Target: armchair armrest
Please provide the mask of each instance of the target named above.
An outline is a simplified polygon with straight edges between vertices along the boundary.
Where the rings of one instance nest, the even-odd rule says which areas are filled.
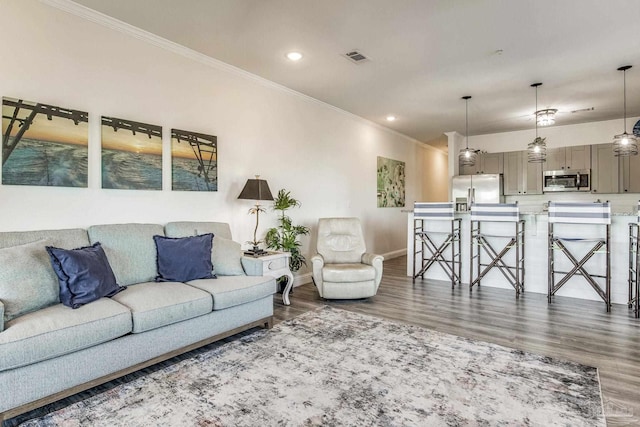
[[[375,278],[376,288],[380,285],[381,280],[383,271],[383,264],[384,258],[383,256],[370,253],[364,253],[361,258],[361,262],[365,264],[373,266],[376,271]]]
[[[322,270],[324,266],[324,259],[321,254],[316,254],[311,258],[312,266],[312,275],[313,281],[321,297],[323,296],[323,281]]]
[[[0,303],[0,332],[4,331],[4,305],[1,300]]]
[[[243,256],[241,259],[241,263],[246,275],[251,276],[263,276],[263,270],[262,261],[256,258],[252,257]]]

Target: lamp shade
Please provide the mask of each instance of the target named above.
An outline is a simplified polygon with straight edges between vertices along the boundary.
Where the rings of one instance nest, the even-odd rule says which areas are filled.
[[[256,179],[248,179],[243,189],[237,199],[260,200],[273,200],[273,197],[267,182],[266,180],[263,180],[256,177]]]

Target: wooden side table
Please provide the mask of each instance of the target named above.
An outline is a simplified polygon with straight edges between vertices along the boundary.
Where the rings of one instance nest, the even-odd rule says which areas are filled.
[[[270,276],[277,280],[281,277],[287,277],[287,283],[282,295],[282,300],[285,305],[290,305],[289,294],[293,285],[293,276],[289,268],[289,259],[292,255],[287,252],[268,252],[267,255],[256,257],[250,257],[253,263],[259,261],[262,265],[262,274],[265,276]]]

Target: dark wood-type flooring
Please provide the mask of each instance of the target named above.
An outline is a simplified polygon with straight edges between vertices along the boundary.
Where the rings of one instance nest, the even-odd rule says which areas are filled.
[[[598,367],[605,411],[608,426],[640,425],[640,319],[635,319],[626,305],[613,305],[612,313],[606,313],[604,303],[556,296],[554,302],[548,306],[546,295],[525,292],[517,301],[515,291],[486,287],[476,288],[470,296],[468,286],[463,285],[452,290],[449,282],[418,280],[414,286],[410,277],[406,277],[406,256],[386,261],[381,285],[377,295],[367,300],[345,301],[325,301],[320,298],[313,284],[307,284],[295,288],[290,306],[283,306],[279,293],[274,300],[276,323],[321,306],[326,305],[401,322],[417,325],[442,332],[498,344],[509,347]]]

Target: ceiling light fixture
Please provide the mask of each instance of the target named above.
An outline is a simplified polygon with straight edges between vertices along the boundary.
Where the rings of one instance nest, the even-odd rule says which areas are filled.
[[[622,66],[616,70],[623,71],[623,82],[624,104],[624,132],[614,137],[613,146],[614,156],[629,156],[638,154],[638,138],[633,134],[628,134],[626,130],[626,71],[633,67],[630,65]]]
[[[552,126],[555,122],[555,114],[559,111],[556,109],[544,109],[542,110],[537,110],[535,114],[536,116],[537,125],[542,126]]]
[[[535,138],[532,142],[528,144],[528,162],[533,163],[541,163],[546,161],[546,138],[542,138],[538,136],[539,115],[538,106],[538,87],[542,85],[542,83],[535,83],[530,86],[535,88],[536,95],[536,115],[535,134]],[[540,110],[543,111],[554,111],[554,115],[557,110]]]
[[[295,52],[290,52],[286,54],[286,57],[290,60],[295,62],[300,60],[303,56],[301,53],[297,52],[293,51]]]
[[[392,122],[396,120],[396,116],[390,115],[389,114],[386,118],[387,121]]]
[[[471,96],[464,96],[461,98],[465,100],[465,130],[466,148],[460,150],[459,157],[459,166],[474,166],[476,162],[476,158],[479,151],[473,148],[469,148],[468,141],[468,100],[472,98]]]

